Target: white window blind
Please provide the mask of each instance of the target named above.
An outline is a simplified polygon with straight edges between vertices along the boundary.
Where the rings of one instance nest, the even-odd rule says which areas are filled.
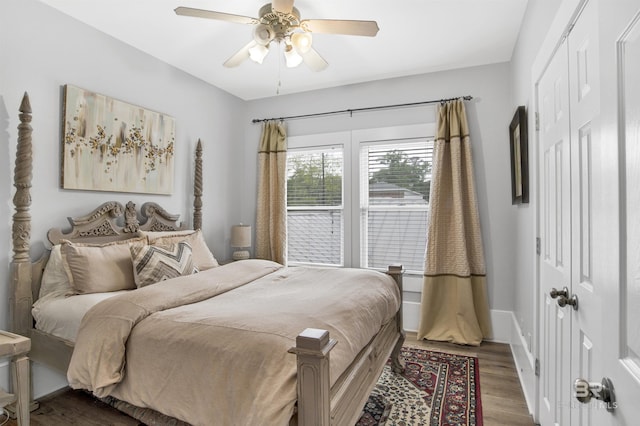
[[[343,266],[344,259],[343,165],[343,151],[341,146],[327,146],[320,148],[310,148],[290,149],[287,154],[287,211],[288,261],[293,264],[304,263]]]
[[[406,270],[418,273],[423,271],[426,243],[427,219],[429,200],[433,146],[433,140],[423,139],[417,140],[370,144],[362,143],[360,151],[360,225],[361,267],[385,269],[389,264],[402,264]]]

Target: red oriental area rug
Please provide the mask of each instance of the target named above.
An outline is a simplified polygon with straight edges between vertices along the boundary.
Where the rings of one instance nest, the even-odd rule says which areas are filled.
[[[444,353],[409,347],[402,347],[402,353],[406,366],[405,371],[401,376],[392,372],[390,366],[386,366],[364,409],[357,426],[425,425],[434,426],[483,426],[481,407],[478,358],[454,354]]]

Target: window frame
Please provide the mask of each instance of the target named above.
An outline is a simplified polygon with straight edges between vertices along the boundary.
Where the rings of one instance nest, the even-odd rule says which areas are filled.
[[[361,267],[361,231],[360,220],[361,212],[360,189],[360,149],[362,144],[390,143],[423,139],[433,139],[436,132],[436,123],[423,123],[425,124],[405,125],[378,128],[362,129],[340,132],[292,136],[288,138],[288,150],[318,148],[329,146],[343,146],[343,152],[343,239],[343,267]],[[306,263],[292,262],[291,265],[301,265]],[[422,271],[411,271],[417,273]]]
[[[328,264],[322,264],[307,262],[296,262],[290,261],[289,265],[317,265],[337,267],[348,267],[351,265],[346,260],[351,258],[349,254],[351,247],[350,238],[347,238],[351,231],[351,224],[349,220],[348,208],[346,200],[350,199],[351,195],[346,184],[347,179],[345,177],[350,171],[350,152],[347,148],[350,142],[350,132],[333,132],[327,133],[309,135],[291,136],[287,139],[288,151],[297,150],[320,149],[324,147],[341,147],[343,156],[342,197],[342,212],[343,228],[342,257],[340,265]],[[305,210],[316,209],[311,207],[302,207],[298,206],[291,209],[294,210]],[[333,206],[324,206],[323,209],[330,210],[340,210]],[[287,204],[287,215],[290,207]]]

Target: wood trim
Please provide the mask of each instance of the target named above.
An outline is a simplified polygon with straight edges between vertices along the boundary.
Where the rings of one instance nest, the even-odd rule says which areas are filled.
[[[52,368],[65,375],[72,355],[74,343],[43,332],[36,329],[31,329],[31,347],[30,358],[34,361]]]

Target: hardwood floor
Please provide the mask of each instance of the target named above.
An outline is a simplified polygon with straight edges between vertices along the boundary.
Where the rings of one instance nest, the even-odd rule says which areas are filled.
[[[407,333],[407,344],[416,347],[421,347],[436,351],[456,353],[478,357],[480,368],[480,384],[484,426],[533,426],[534,422],[528,412],[509,346],[504,344],[485,342],[480,347],[471,347],[439,342],[416,341],[415,334]],[[142,424],[81,391],[64,390],[56,394],[42,399],[39,408],[31,414],[31,426],[64,426],[68,425],[89,426],[138,426]],[[10,420],[6,426],[18,426],[14,420]]]

